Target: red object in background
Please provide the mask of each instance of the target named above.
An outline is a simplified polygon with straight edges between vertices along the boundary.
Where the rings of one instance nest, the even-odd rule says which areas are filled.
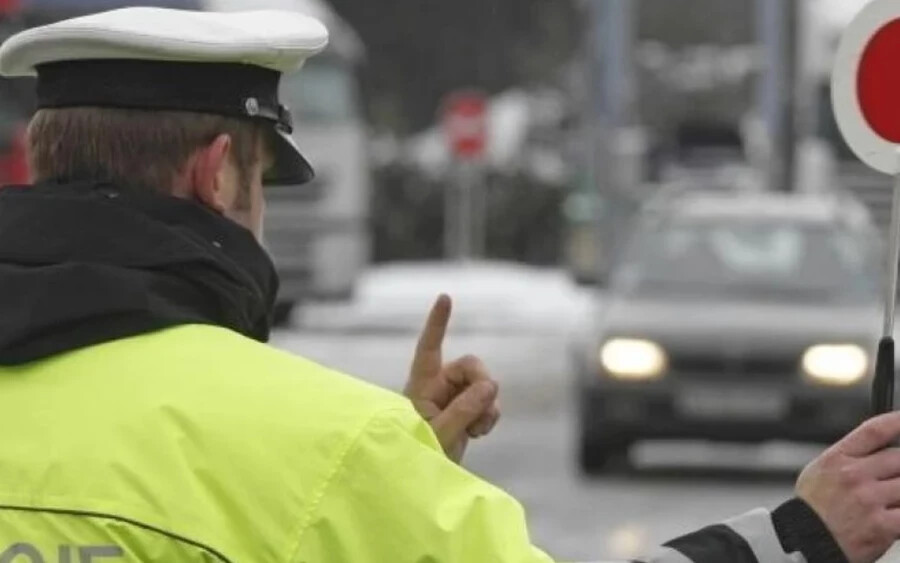
[[[0,153],[0,185],[18,185],[30,183],[30,172],[28,167],[26,139],[27,131],[26,127],[23,125],[16,129],[9,151]]]
[[[0,15],[10,14],[13,13],[18,12],[20,8],[21,0],[0,0]]]
[[[485,152],[487,141],[487,102],[485,96],[477,92],[468,91],[451,94],[444,103],[442,112],[444,130],[454,155],[462,159],[474,159],[482,157]]]
[[[864,51],[860,61],[857,79],[858,96],[860,107],[866,120],[873,131],[889,142],[900,144],[900,75],[897,71],[897,63],[900,56],[900,19],[895,19],[884,26],[873,35]]]

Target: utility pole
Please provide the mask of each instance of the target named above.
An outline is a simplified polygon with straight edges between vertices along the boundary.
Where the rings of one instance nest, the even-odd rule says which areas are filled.
[[[617,212],[624,187],[620,183],[623,173],[617,142],[623,129],[629,124],[634,91],[632,53],[634,38],[632,13],[636,0],[588,0],[591,19],[591,125],[591,149],[589,166],[602,203],[596,207],[597,238],[599,277],[604,278],[618,249],[619,238],[616,234],[623,229],[622,214]]]
[[[768,187],[777,191],[793,191],[795,181],[796,105],[794,92],[797,74],[798,0],[757,0],[757,31],[758,43],[763,54],[757,97],[767,141],[767,157],[764,164]]]

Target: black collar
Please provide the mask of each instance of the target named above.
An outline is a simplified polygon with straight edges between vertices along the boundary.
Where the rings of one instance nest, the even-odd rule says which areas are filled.
[[[260,341],[267,341],[278,282],[271,260],[249,231],[191,201],[105,184],[45,184],[34,186],[17,186],[0,189],[0,365],[23,363],[78,348],[183,324],[210,324],[225,327]]]

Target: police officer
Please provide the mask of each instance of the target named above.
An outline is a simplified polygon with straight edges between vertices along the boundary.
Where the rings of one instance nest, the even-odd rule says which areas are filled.
[[[291,117],[276,96],[280,77],[326,46],[327,32],[319,22],[293,13],[212,14],[133,8],[62,22],[15,35],[0,48],[0,72],[8,76],[37,75],[38,110],[28,130],[34,185],[6,187],[0,195],[0,562],[178,561],[261,562],[547,562],[551,559],[530,543],[522,509],[515,500],[457,465],[468,439],[489,433],[497,419],[497,386],[476,358],[444,364],[440,347],[451,310],[446,296],[437,301],[419,342],[405,398],[264,345],[277,284],[275,272],[260,244],[264,181],[301,184],[313,174],[291,139]],[[810,465],[798,481],[797,496],[771,512],[762,509],[675,540],[645,560],[652,563],[867,562],[879,557],[900,533],[900,451],[884,448],[900,435],[900,416],[890,415],[869,422]]]

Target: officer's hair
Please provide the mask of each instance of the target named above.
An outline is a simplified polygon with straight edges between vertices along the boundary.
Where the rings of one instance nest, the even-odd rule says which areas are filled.
[[[31,122],[28,131],[29,164],[35,182],[54,180],[67,182],[92,181],[107,181],[115,184],[169,192],[175,179],[195,151],[209,144],[220,134],[231,135],[233,157],[241,178],[243,189],[237,205],[241,207],[249,206],[249,189],[252,181],[251,172],[259,156],[258,147],[262,133],[259,125],[252,121],[215,115],[175,111],[155,111],[86,107],[38,110]]]

